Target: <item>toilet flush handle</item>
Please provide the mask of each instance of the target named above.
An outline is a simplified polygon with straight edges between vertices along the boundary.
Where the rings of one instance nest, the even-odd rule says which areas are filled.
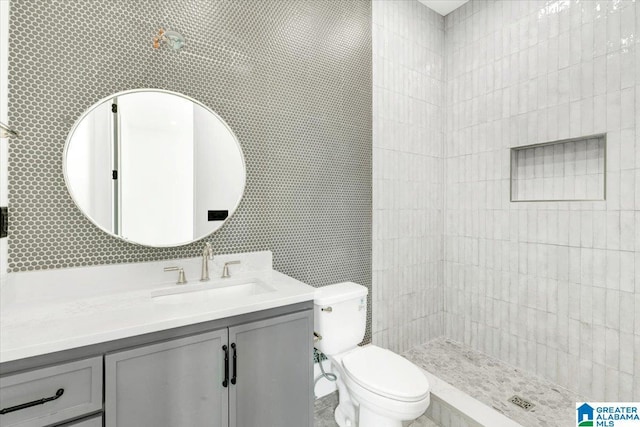
[[[321,311],[323,311],[331,313],[332,312],[332,308],[330,305],[329,307],[321,308]]]

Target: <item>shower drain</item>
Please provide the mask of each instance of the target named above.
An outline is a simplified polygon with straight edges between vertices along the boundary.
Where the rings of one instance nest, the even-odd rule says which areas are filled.
[[[510,402],[528,411],[528,410],[532,409],[535,405],[532,403],[516,395],[515,395],[509,399],[509,403]]]

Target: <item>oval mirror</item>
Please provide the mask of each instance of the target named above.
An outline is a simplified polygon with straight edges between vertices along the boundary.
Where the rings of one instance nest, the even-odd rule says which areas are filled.
[[[109,234],[137,244],[156,247],[169,247],[187,244],[204,237],[219,229],[236,209],[243,195],[245,184],[245,167],[243,154],[237,138],[229,127],[218,115],[202,104],[181,94],[153,89],[141,89],[118,93],[96,103],[78,119],[67,139],[64,154],[64,177],[71,196],[78,207],[94,224]]]

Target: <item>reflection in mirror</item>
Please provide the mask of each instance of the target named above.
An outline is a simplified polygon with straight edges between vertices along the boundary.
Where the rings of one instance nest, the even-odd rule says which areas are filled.
[[[89,219],[106,232],[129,241],[148,246],[162,247],[183,245],[204,237],[217,230],[238,206],[245,187],[245,169],[242,151],[234,134],[222,119],[203,105],[179,94],[155,90],[137,90],[118,94],[101,101],[88,110],[78,121],[70,133],[66,145],[64,163],[67,186],[76,204]]]

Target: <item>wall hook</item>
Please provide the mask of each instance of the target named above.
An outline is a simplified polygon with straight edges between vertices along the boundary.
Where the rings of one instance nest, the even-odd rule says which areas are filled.
[[[18,133],[10,128],[6,125],[4,123],[0,122],[0,138],[4,138],[17,137]]]
[[[153,37],[153,45],[154,49],[158,49],[163,44],[167,45],[176,51],[182,48],[185,44],[185,38],[179,33],[175,31],[167,30],[160,28],[158,31],[157,35]]]

